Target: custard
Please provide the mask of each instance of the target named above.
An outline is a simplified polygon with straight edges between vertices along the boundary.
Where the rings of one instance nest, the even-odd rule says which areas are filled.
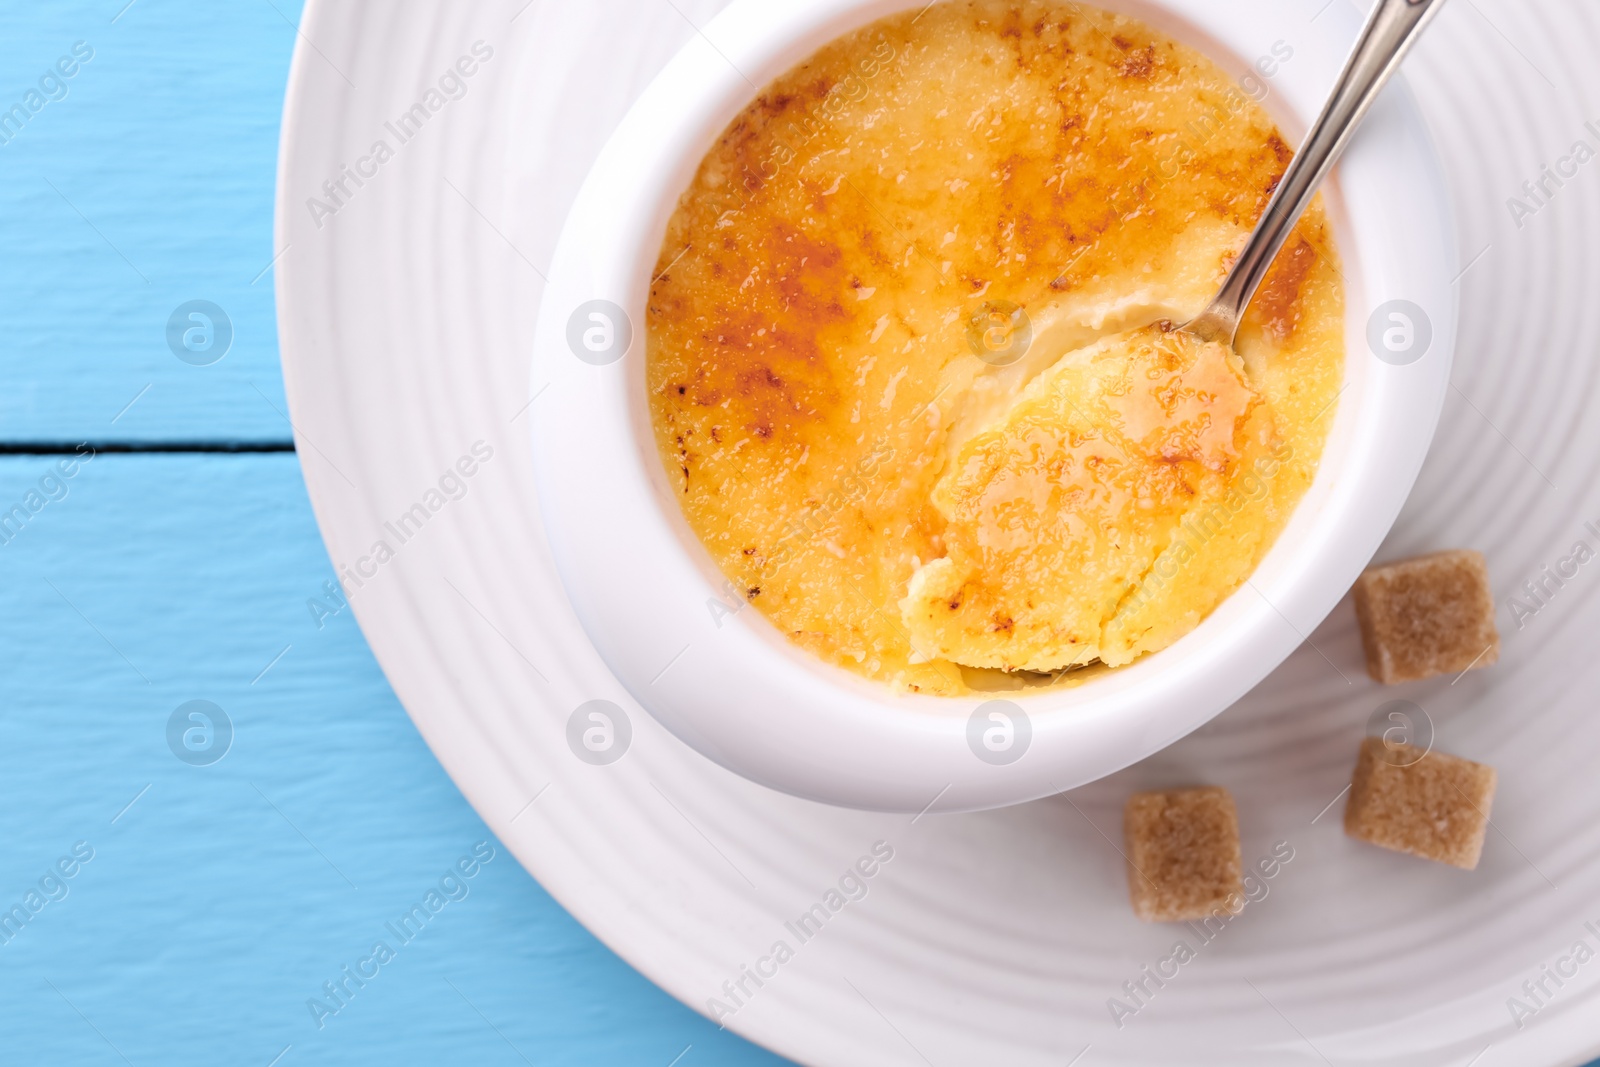
[[[1172,330],[1198,312],[1220,283],[1291,156],[1265,112],[1207,58],[1133,19],[1082,6],[995,0],[950,0],[875,22],[830,44],[771,84],[720,134],[671,217],[653,276],[647,320],[647,392],[658,448],[686,520],[728,579],[728,592],[825,660],[901,689],[952,695],[1119,666],[1178,640],[1250,576],[1313,479],[1343,377],[1343,283],[1321,202],[1303,217],[1245,317],[1233,353]]]

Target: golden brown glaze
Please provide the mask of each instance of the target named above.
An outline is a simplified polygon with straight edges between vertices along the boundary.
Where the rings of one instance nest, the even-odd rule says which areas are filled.
[[[956,695],[995,679],[916,651],[901,604],[919,567],[946,558],[950,517],[935,504],[935,488],[957,455],[1059,358],[1109,333],[1192,316],[1218,284],[1291,155],[1265,114],[1207,59],[1127,17],[1056,3],[954,0],[883,20],[838,40],[772,83],[726,129],[709,152],[667,227],[651,290],[647,327],[649,405],[660,451],[687,520],[729,579],[728,610],[752,603],[783,631],[827,660],[904,688]],[[1250,572],[1310,482],[1342,376],[1342,287],[1320,205],[1309,212],[1267,279],[1237,346],[1256,406],[1245,422],[1274,468],[1263,489],[1226,508],[1228,533],[1196,543],[1179,576],[1155,591],[1131,575],[1120,616],[1107,624],[1127,649],[1150,650],[1182,635]],[[1034,337],[1023,359],[1004,367],[976,357],[968,325],[992,321],[995,306],[1023,308]],[[1151,542],[1159,554],[1178,534]]]

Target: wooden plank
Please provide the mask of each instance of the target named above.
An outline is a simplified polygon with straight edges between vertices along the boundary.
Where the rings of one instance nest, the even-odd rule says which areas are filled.
[[[96,0],[58,0],[49,4],[0,6],[0,116],[20,105],[0,127],[0,428],[1,439],[285,439],[289,436],[278,364],[272,285],[272,218],[278,127],[300,0],[263,0],[222,4],[191,0]],[[176,357],[167,342],[167,321],[181,305],[199,298],[223,308],[234,335],[228,353],[210,366],[195,366]]]
[[[7,1063],[267,1063],[291,1045],[279,1066],[370,1063],[667,1063],[692,1044],[681,1065],[776,1063],[773,1057],[714,1027],[631,971],[542,892],[469,808],[405,717],[346,610],[318,622],[306,604],[332,575],[292,455],[138,455],[103,455],[63,472],[60,457],[0,456],[0,517],[21,504],[0,547],[0,631],[7,710],[0,717],[0,916],[38,889],[42,906],[14,933],[0,933],[0,992]],[[168,741],[168,720],[182,703],[212,700],[233,724],[231,749],[209,767],[181,761]],[[495,852],[471,877],[445,883],[444,904],[406,944],[389,929],[481,841]],[[322,987],[369,958],[380,939],[395,953],[336,1006]],[[94,856],[61,881],[39,882],[80,841]],[[315,1020],[308,999],[340,1008]]]

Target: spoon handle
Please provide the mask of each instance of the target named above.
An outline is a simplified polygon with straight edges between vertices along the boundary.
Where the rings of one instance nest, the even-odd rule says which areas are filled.
[[[1445,0],[1377,0],[1329,99],[1288,167],[1224,283],[1206,310],[1185,328],[1203,338],[1231,344],[1241,316],[1296,223],[1375,98],[1423,27]]]

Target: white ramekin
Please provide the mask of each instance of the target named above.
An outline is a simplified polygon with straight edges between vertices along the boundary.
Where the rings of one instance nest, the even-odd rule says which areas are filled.
[[[902,695],[828,665],[794,646],[752,607],[729,615],[722,576],[687,525],[668,485],[650,430],[644,386],[644,305],[667,219],[711,143],[754,92],[828,40],[889,13],[921,6],[920,0],[735,0],[671,61],[630,111],[600,156],[574,204],[552,261],[539,315],[531,382],[551,390],[533,409],[532,432],[541,509],[562,579],[586,631],[625,689],[675,735],[721,765],[771,787],[833,804],[884,811],[965,810],[1019,803],[1094,780],[1155,752],[1210,720],[1276,667],[1341,599],[1395,520],[1424,459],[1447,389],[1456,320],[1453,283],[1457,260],[1443,181],[1425,128],[1402,83],[1386,90],[1339,166],[1327,196],[1347,279],[1347,377],[1317,477],[1289,524],[1247,584],[1175,645],[1076,689],[1003,695],[1011,722],[991,718],[985,699]],[[1289,137],[1298,138],[1318,109],[1358,29],[1359,12],[1338,2],[1308,24],[1304,8],[1274,0],[1103,0],[1100,6],[1134,15],[1207,53],[1241,79],[1279,43],[1294,53],[1272,71],[1267,105]],[[618,304],[628,316],[632,344],[612,363],[580,359],[569,343],[569,323],[596,299]],[[1408,363],[1377,356],[1369,345],[1369,321],[1396,299],[1411,302],[1432,324],[1428,351]],[[982,743],[983,731],[1010,726],[1010,747],[997,752]]]

